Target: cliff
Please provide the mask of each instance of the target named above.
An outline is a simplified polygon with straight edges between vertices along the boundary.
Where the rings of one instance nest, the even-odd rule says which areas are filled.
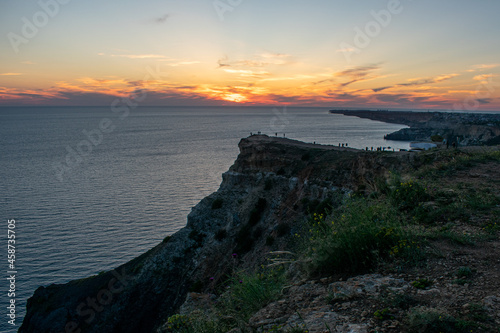
[[[407,174],[437,163],[443,168],[444,163],[454,163],[462,152],[454,150],[416,154],[405,152],[376,152],[309,144],[282,138],[255,135],[241,140],[239,144],[240,153],[234,164],[224,175],[219,190],[205,198],[191,210],[185,227],[143,255],[111,271],[65,284],[38,288],[28,302],[27,313],[19,332],[76,332],[178,332],[164,326],[168,318],[180,311],[188,316],[191,311],[206,310],[214,306],[223,294],[226,281],[236,272],[253,269],[265,263],[269,252],[296,249],[296,235],[307,233],[308,223],[312,212],[325,211],[324,207],[341,207],[349,193],[376,198],[387,190],[386,182],[395,173]],[[337,325],[331,332],[367,332],[368,327],[376,327],[379,323],[373,321],[372,308],[379,305],[362,303],[383,296],[381,292],[390,288],[405,291],[411,288],[410,282],[420,272],[409,272],[405,275],[391,276],[369,275],[338,282],[339,277],[349,277],[353,274],[328,275],[316,281],[298,267],[290,266],[288,273],[292,286],[288,292],[283,291],[283,298],[262,309],[246,323],[248,330],[272,330],[278,326],[283,328],[282,332],[304,322],[311,326],[324,322]],[[480,289],[491,294],[499,284],[493,271]],[[422,204],[430,215],[441,203],[437,201]],[[495,255],[500,249],[493,247],[488,250],[488,255]],[[397,271],[397,263],[393,271],[379,270],[379,273],[392,274]],[[320,324],[309,332],[324,332]],[[443,274],[440,269],[432,273],[436,278]],[[401,331],[399,324],[392,324],[395,331]],[[499,165],[495,159],[493,164],[492,171]],[[489,263],[490,267],[499,268],[498,264]],[[424,294],[426,300],[436,295]],[[341,297],[344,292],[353,294]],[[436,214],[436,221],[443,219]],[[461,197],[456,202],[464,203]],[[492,207],[500,202],[493,201]],[[454,201],[448,198],[446,204]]]
[[[151,332],[181,305],[190,289],[205,289],[209,284],[216,285],[235,267],[255,266],[264,260],[263,253],[286,248],[294,231],[301,226],[294,221],[301,221],[306,213],[301,200],[322,201],[337,190],[356,191],[360,185],[386,173],[388,167],[397,168],[407,156],[358,151],[353,149],[308,144],[286,139],[255,135],[241,140],[239,147],[241,152],[231,169],[223,175],[223,180],[218,191],[207,197],[192,209],[185,227],[143,255],[116,269],[99,275],[61,285],[41,286],[28,301],[26,316],[19,332],[83,332]],[[266,239],[275,239],[272,246],[266,245]],[[238,260],[233,260],[232,253],[238,253]]]
[[[500,143],[500,114],[464,113],[438,112],[422,112],[388,111],[350,110],[331,110],[330,113],[335,114],[340,114],[391,123],[406,125],[410,127],[386,135],[385,138],[389,140],[414,141],[431,141],[431,136],[438,135],[453,143],[457,141],[462,145],[495,145]]]

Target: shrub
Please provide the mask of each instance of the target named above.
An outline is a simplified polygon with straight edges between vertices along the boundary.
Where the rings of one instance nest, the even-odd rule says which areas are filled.
[[[258,272],[250,274],[243,272],[237,274],[230,280],[229,292],[223,295],[219,303],[219,311],[234,318],[237,318],[238,321],[247,322],[250,317],[256,312],[271,302],[279,298],[285,282],[285,276],[282,269],[277,270],[270,270]]]
[[[431,137],[431,141],[436,142],[443,142],[444,138],[440,135],[432,135]]]
[[[432,286],[433,282],[427,279],[423,278],[420,278],[410,283],[416,288],[419,289],[425,289],[431,286]]]
[[[188,316],[182,315],[174,315],[168,318],[167,322],[160,330],[160,332],[167,333],[223,333],[228,331],[232,328],[218,318],[211,314],[207,314],[199,311],[196,311]]]
[[[462,333],[469,332],[474,325],[471,323],[463,321],[459,321],[450,315],[436,309],[421,307],[419,307],[412,310],[409,314],[406,320],[408,324],[409,332],[442,333]]]
[[[412,181],[406,182],[399,182],[392,191],[390,195],[392,202],[403,211],[408,211],[412,210],[416,208],[423,202],[429,199],[429,196],[424,188],[418,182]]]
[[[192,230],[189,235],[189,238],[195,241],[195,247],[200,247],[202,243],[205,236],[206,235],[202,233],[197,231],[198,230]]]
[[[352,273],[366,271],[376,266],[380,260],[389,257],[393,248],[398,245],[400,240],[407,239],[411,241],[412,236],[403,229],[392,208],[384,204],[371,204],[363,199],[351,199],[336,215],[332,221],[326,219],[324,215],[316,214],[312,217],[309,239],[306,245],[308,248],[307,255],[311,257],[310,271],[314,274],[331,274],[335,272],[347,272]]]
[[[219,198],[215,199],[212,203],[212,207],[211,205],[212,210],[214,210],[222,208],[223,204],[223,199]]]
[[[375,311],[374,316],[376,319],[383,320],[391,320],[395,318],[395,317],[390,311],[388,308],[386,308],[379,310]]]
[[[456,274],[458,278],[466,278],[471,277],[471,276],[473,273],[472,269],[468,267],[461,267],[457,270]]]

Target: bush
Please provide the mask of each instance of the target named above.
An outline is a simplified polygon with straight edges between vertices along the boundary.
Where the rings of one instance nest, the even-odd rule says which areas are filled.
[[[431,137],[431,141],[436,142],[443,142],[444,138],[440,135],[434,135],[432,136]]]
[[[418,289],[425,289],[431,286],[432,286],[433,282],[429,280],[424,278],[421,278],[411,282],[411,285]]]
[[[270,270],[258,272],[251,274],[241,272],[233,277],[230,282],[229,292],[223,295],[219,303],[219,311],[234,318],[238,318],[238,321],[247,322],[252,315],[274,300],[278,299],[281,294],[285,281],[285,276],[282,269],[277,270]]]
[[[195,243],[194,247],[200,247],[205,237],[205,234],[202,233],[197,231],[198,230],[192,230],[189,234],[189,238],[192,239]]]
[[[463,321],[459,321],[450,315],[436,309],[421,307],[419,307],[412,310],[409,314],[406,321],[407,321],[410,332],[441,333],[462,333],[469,332],[474,325],[471,323]]]
[[[210,314],[201,313],[196,311],[188,316],[182,315],[174,315],[168,318],[167,322],[160,330],[160,332],[167,333],[225,333],[232,328],[218,318]]]
[[[404,211],[409,211],[419,207],[421,203],[426,201],[430,198],[424,187],[421,186],[418,182],[412,181],[402,182],[397,183],[390,195],[392,202],[400,209]]]
[[[467,278],[472,276],[473,272],[471,268],[467,267],[461,267],[457,270],[456,274],[458,278]]]
[[[390,256],[393,248],[399,246],[401,240],[408,240],[408,244],[415,244],[411,240],[412,236],[403,229],[393,210],[390,206],[383,204],[371,204],[363,199],[351,199],[336,215],[332,221],[327,219],[322,215],[314,214],[311,223],[310,234],[306,245],[308,249],[307,254],[311,259],[310,269],[312,274],[329,274],[342,272],[354,273],[366,271],[376,266],[381,260]],[[406,247],[400,251],[407,251]]]

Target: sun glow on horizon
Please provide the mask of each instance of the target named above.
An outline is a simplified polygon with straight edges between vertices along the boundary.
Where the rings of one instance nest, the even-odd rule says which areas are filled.
[[[383,26],[372,17],[364,14],[387,10],[387,1],[379,0],[356,5],[319,0],[316,7],[297,0],[268,3],[260,0],[235,7],[221,18],[209,3],[196,7],[184,2],[166,4],[155,0],[147,7],[110,0],[105,4],[122,15],[111,17],[102,12],[91,14],[86,11],[89,5],[98,8],[101,4],[95,0],[83,3],[72,3],[60,8],[60,12],[37,35],[18,45],[19,52],[15,53],[8,38],[0,40],[3,52],[0,56],[0,105],[90,105],[108,102],[117,96],[128,96],[139,90],[150,92],[142,105],[237,104],[260,105],[280,104],[301,106],[356,107],[376,105],[381,107],[428,108],[486,110],[500,110],[500,45],[487,41],[496,40],[498,29],[491,25],[500,7],[500,3],[487,0],[480,5],[470,2],[453,3],[453,20],[442,14],[451,10],[451,0],[445,0],[437,4],[429,0],[413,3],[401,2],[402,10]],[[5,31],[22,34],[22,19],[34,8],[16,1],[5,11],[0,11],[0,26]],[[423,15],[428,16],[429,26],[414,29]],[[376,34],[363,31],[369,24],[381,26]],[[472,18],[467,14],[473,10],[482,14],[481,19]],[[457,23],[466,18],[471,24],[466,27]],[[476,39],[478,31],[485,38]]]

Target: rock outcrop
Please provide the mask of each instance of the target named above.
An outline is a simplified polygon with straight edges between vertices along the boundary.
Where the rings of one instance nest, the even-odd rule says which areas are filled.
[[[260,265],[269,251],[286,249],[294,232],[300,229],[308,209],[305,202],[321,202],[327,199],[333,204],[338,195],[352,191],[376,190],[376,178],[387,176],[388,170],[399,170],[418,163],[418,155],[407,153],[370,152],[338,147],[307,144],[293,140],[255,135],[241,140],[239,147],[241,152],[233,166],[225,173],[219,190],[204,199],[192,209],[186,226],[143,255],[111,271],[65,284],[38,288],[28,301],[27,312],[19,332],[24,333],[81,332],[104,333],[108,332],[135,333],[155,331],[169,315],[175,313],[184,302],[189,291],[204,291],[211,290],[234,270]]]
[[[391,123],[402,124],[410,127],[386,135],[385,138],[389,140],[410,141],[430,141],[432,136],[438,135],[450,142],[457,142],[463,145],[495,145],[500,143],[500,114],[468,113],[432,112],[382,111],[356,110],[331,110],[330,113],[352,116]]]

